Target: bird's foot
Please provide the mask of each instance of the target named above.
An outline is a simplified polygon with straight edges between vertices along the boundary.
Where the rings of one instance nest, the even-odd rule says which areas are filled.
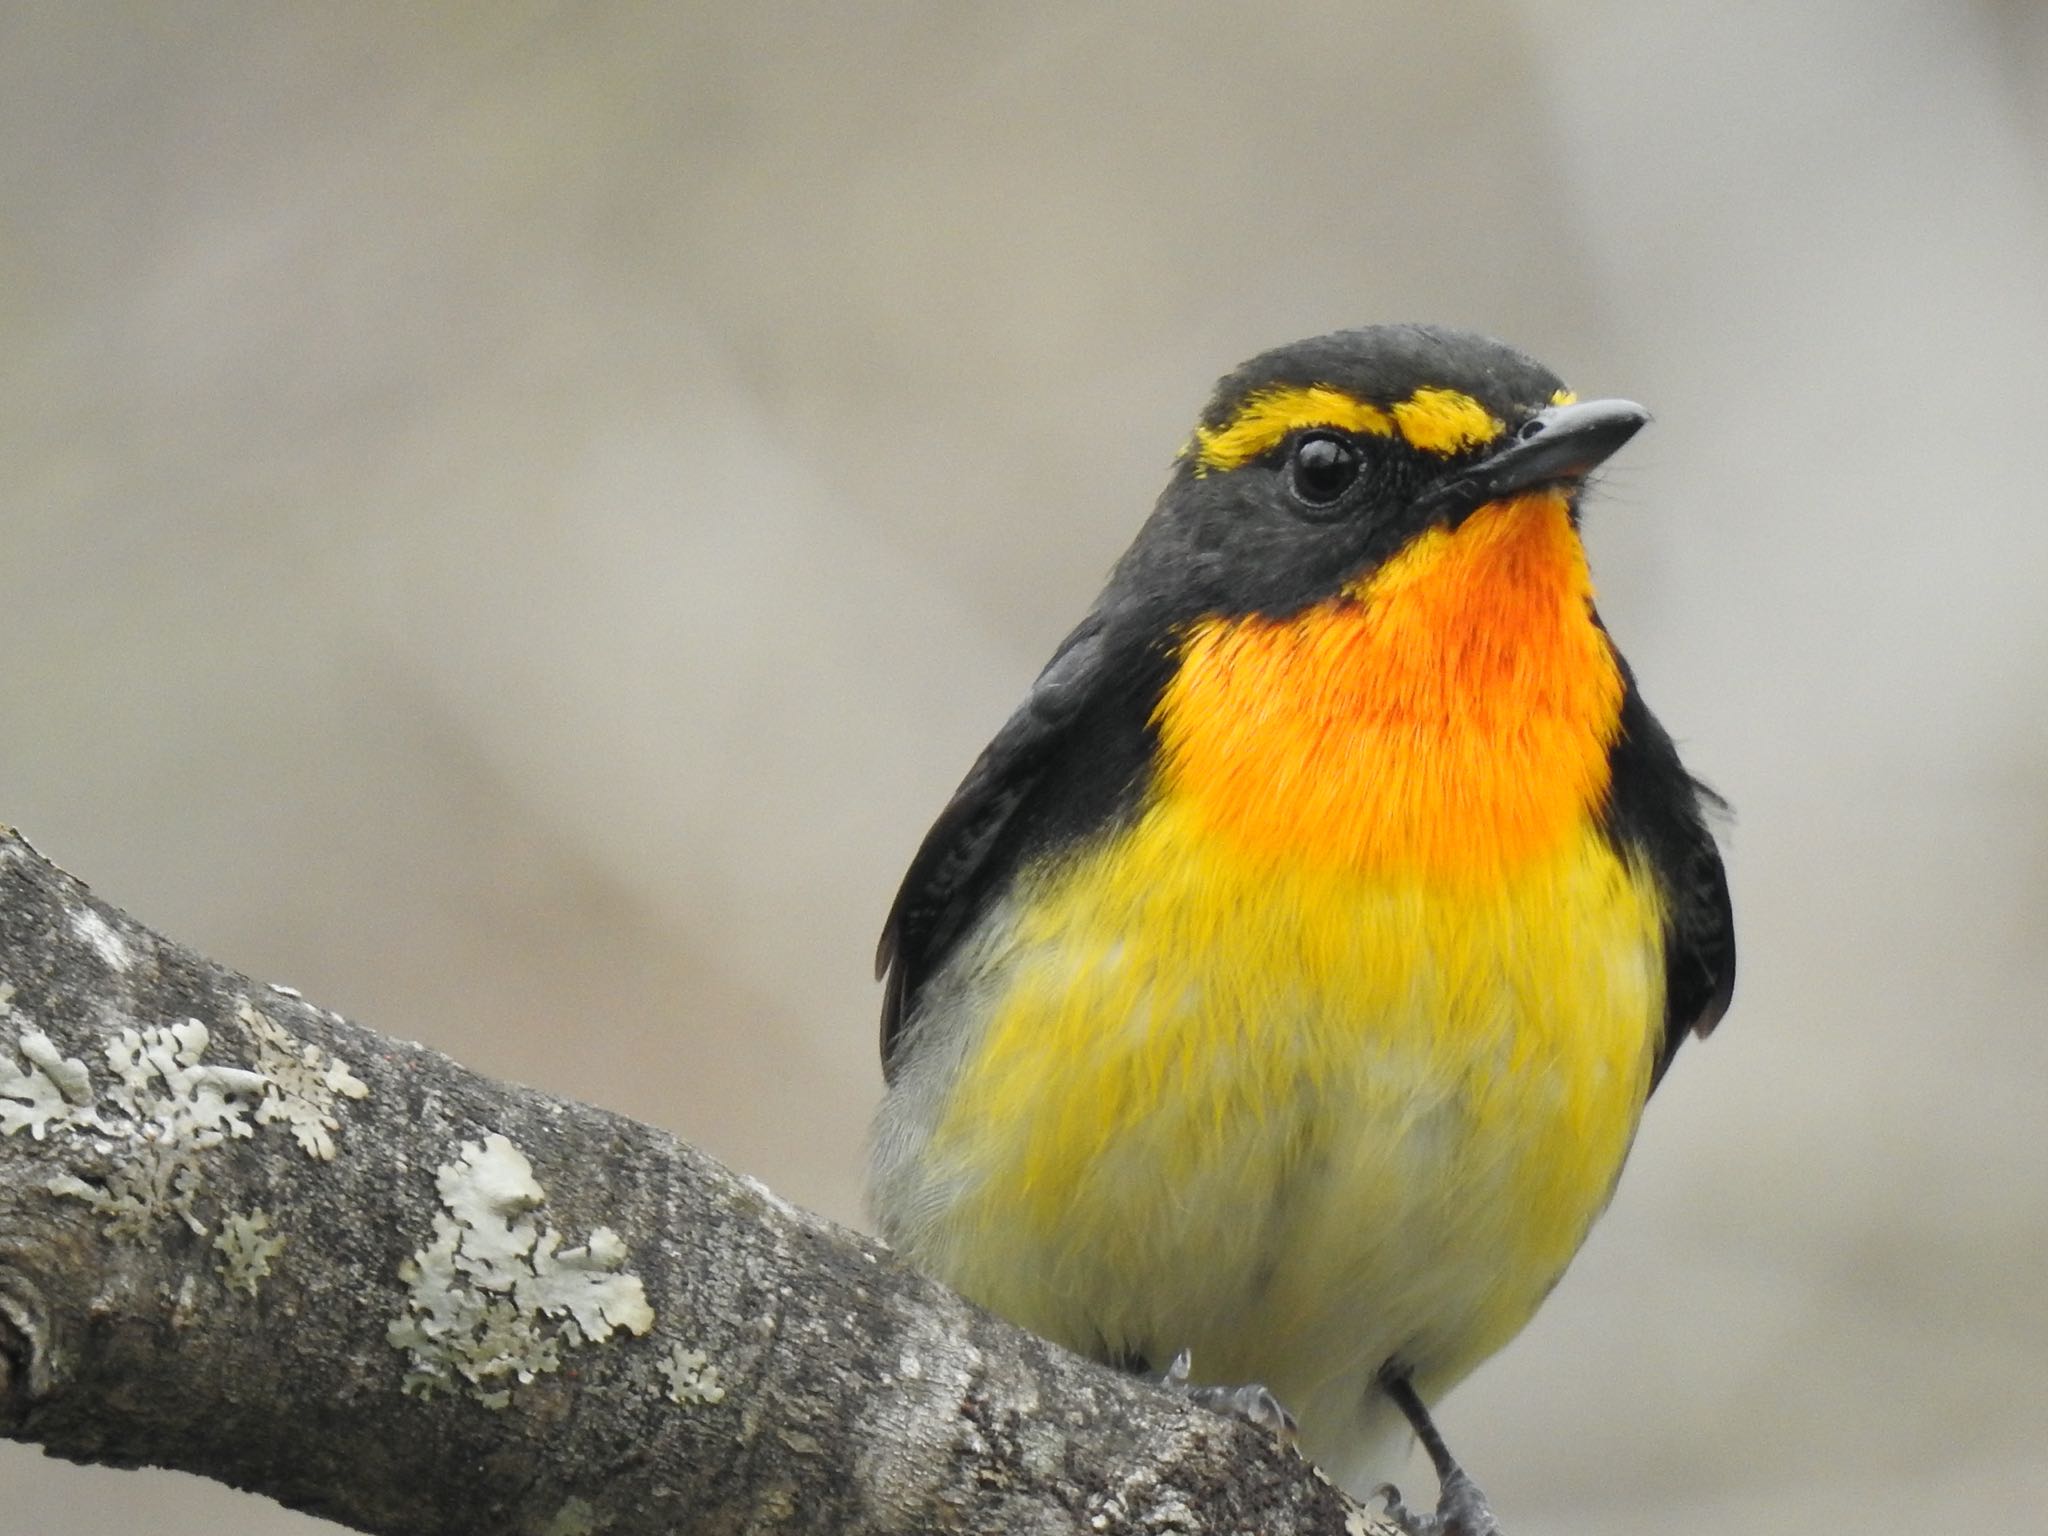
[[[1147,1373],[1146,1379],[1177,1392],[1210,1412],[1240,1419],[1271,1434],[1285,1450],[1295,1446],[1296,1421],[1266,1386],[1255,1384],[1228,1387],[1190,1382],[1191,1352],[1184,1349],[1177,1354],[1164,1372]]]
[[[1383,1500],[1387,1516],[1410,1536],[1504,1536],[1480,1487],[1460,1468],[1454,1467],[1443,1480],[1436,1513],[1424,1516],[1408,1509],[1392,1483],[1382,1484],[1374,1493]]]

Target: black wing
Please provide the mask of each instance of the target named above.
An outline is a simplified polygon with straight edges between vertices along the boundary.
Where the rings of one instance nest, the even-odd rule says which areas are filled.
[[[1650,1084],[1653,1092],[1687,1034],[1708,1035],[1729,1007],[1735,977],[1736,953],[1731,904],[1722,860],[1706,821],[1708,809],[1725,809],[1719,797],[1686,772],[1667,733],[1648,710],[1624,666],[1626,688],[1618,738],[1611,754],[1612,779],[1605,820],[1610,840],[1645,860],[1661,884],[1667,908],[1665,928],[1666,1020]]]
[[[877,954],[877,974],[885,983],[880,1042],[885,1074],[891,1072],[896,1045],[922,988],[1003,883],[1024,862],[1107,826],[1138,800],[1151,758],[1151,715],[1164,679],[1164,665],[1148,647],[1118,647],[1100,608],[1065,639],[1022,703],[985,749],[923,840],[885,922]]]

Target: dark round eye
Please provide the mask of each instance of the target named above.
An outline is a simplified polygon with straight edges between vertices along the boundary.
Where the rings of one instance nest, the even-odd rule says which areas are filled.
[[[1296,440],[1288,460],[1287,471],[1289,487],[1298,500],[1310,507],[1327,508],[1341,499],[1357,480],[1363,467],[1363,456],[1355,442],[1340,434],[1325,431],[1306,433]]]

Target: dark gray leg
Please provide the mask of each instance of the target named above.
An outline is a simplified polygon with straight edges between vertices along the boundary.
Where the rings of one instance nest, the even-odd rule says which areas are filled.
[[[1440,1499],[1434,1515],[1419,1515],[1407,1509],[1392,1484],[1385,1484],[1377,1491],[1385,1500],[1388,1516],[1412,1536],[1504,1536],[1482,1491],[1452,1456],[1410,1381],[1405,1375],[1384,1377],[1380,1385],[1409,1422],[1435,1467],[1440,1483]]]

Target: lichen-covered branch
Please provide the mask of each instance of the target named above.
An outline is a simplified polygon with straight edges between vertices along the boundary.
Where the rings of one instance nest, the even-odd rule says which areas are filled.
[[[668,1136],[608,1113],[478,1077],[433,1051],[370,1033],[281,989],[258,986],[142,929],[7,833],[0,835],[0,1432],[80,1461],[178,1466],[375,1533],[899,1532],[1362,1532],[1379,1526],[1260,1432],[1078,1359],[977,1311],[858,1236],[799,1210]]]

